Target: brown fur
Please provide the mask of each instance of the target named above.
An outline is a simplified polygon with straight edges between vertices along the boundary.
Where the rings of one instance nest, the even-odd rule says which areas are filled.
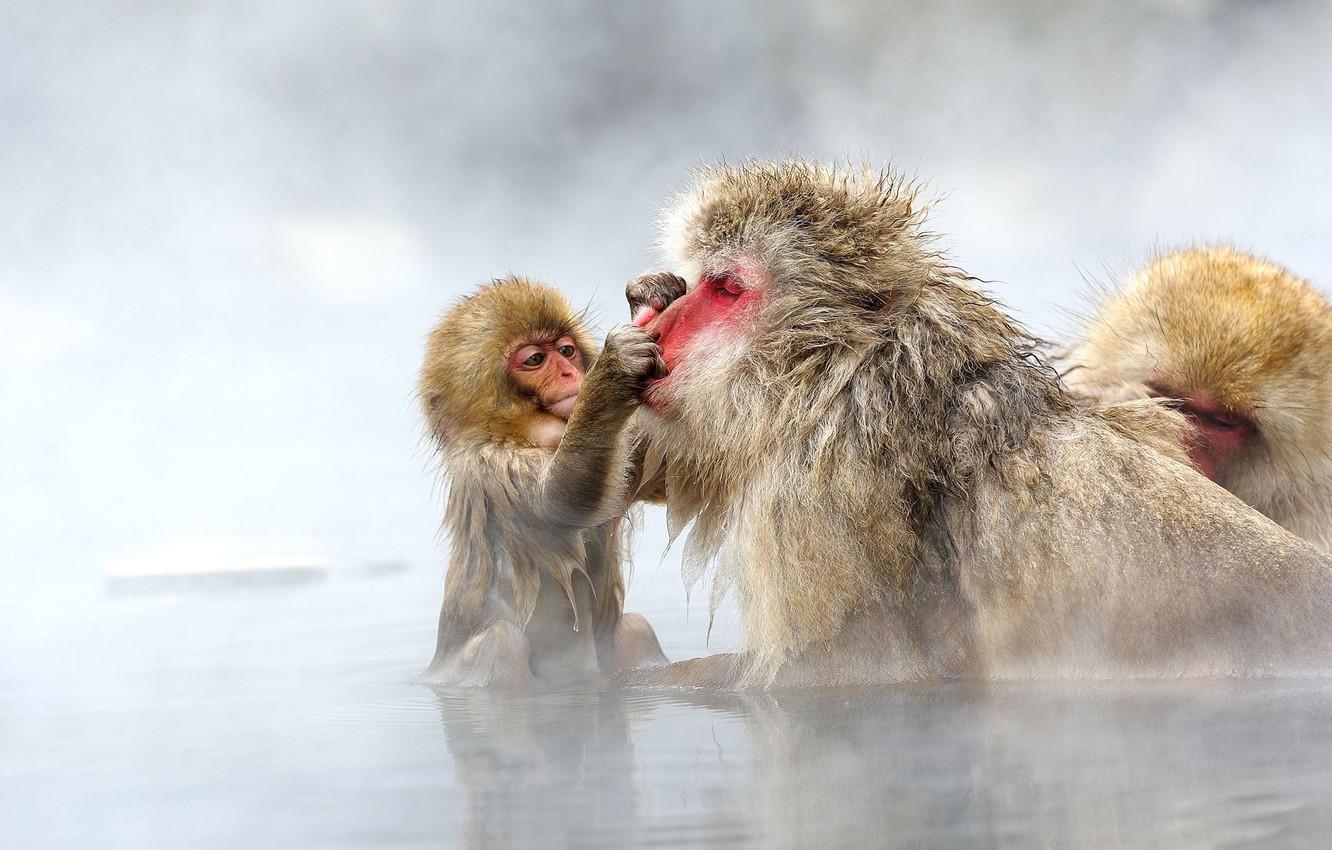
[[[448,311],[431,334],[419,380],[420,401],[450,484],[444,521],[451,543],[436,654],[425,678],[443,684],[478,685],[590,677],[601,667],[620,667],[616,641],[622,624],[651,636],[651,628],[639,615],[622,615],[624,595],[623,542],[617,516],[625,510],[635,449],[624,425],[637,403],[634,396],[655,355],[645,338],[634,343],[648,353],[648,360],[611,341],[587,377],[558,449],[550,450],[533,437],[533,423],[543,417],[538,400],[524,393],[506,370],[506,353],[517,339],[572,336],[586,364],[595,361],[591,338],[564,298],[554,288],[511,277],[486,286]]]
[[[1071,399],[1037,353],[1035,341],[966,276],[931,249],[916,189],[891,174],[790,162],[707,168],[667,215],[664,246],[692,289],[703,276],[728,274],[768,293],[761,309],[739,339],[722,333],[695,339],[643,418],[658,450],[669,457],[669,513],[675,534],[692,522],[684,557],[692,577],[714,566],[714,593],[736,592],[746,623],[741,653],[674,664],[639,681],[729,685],[865,683],[953,675],[1161,675],[1259,672],[1327,659],[1332,576],[1329,562],[1188,468],[1178,449],[1181,417],[1150,402],[1100,408]]]
[[[1324,295],[1279,265],[1224,246],[1208,246],[1160,255],[1116,291],[1106,294],[1069,354],[1066,380],[1074,390],[1100,399],[1143,398],[1150,394],[1149,385],[1168,387],[1179,393],[1203,392],[1229,410],[1241,412],[1256,428],[1255,440],[1216,477],[1219,483],[1275,521],[1326,550],[1332,549],[1332,305]]]

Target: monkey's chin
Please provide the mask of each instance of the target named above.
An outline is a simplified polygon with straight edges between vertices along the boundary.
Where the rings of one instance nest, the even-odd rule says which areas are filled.
[[[577,394],[573,394],[550,405],[546,408],[549,413],[567,422],[572,412],[577,398]]]
[[[661,427],[671,427],[681,422],[682,410],[679,401],[671,391],[672,387],[655,384],[649,384],[641,398],[640,411],[645,422],[649,422]]]

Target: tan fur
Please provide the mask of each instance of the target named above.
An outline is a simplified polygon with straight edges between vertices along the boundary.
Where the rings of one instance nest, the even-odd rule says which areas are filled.
[[[447,312],[430,334],[418,381],[418,394],[430,433],[440,446],[451,441],[529,442],[525,428],[537,405],[516,389],[503,366],[506,349],[516,340],[529,335],[572,336],[590,370],[598,353],[593,339],[564,297],[546,284],[512,276],[482,287]]]
[[[1332,549],[1332,305],[1322,293],[1278,265],[1225,246],[1208,246],[1164,254],[1130,277],[1125,286],[1105,296],[1068,356],[1067,382],[1075,390],[1101,399],[1146,397],[1149,384],[1166,386],[1181,393],[1202,391],[1230,410],[1241,412],[1256,425],[1256,438],[1246,452],[1216,476],[1219,483],[1283,526],[1327,550]]]
[[[714,566],[716,589],[737,593],[745,621],[742,654],[679,663],[641,681],[699,684],[850,684],[950,675],[1162,675],[1260,672],[1328,658],[1332,589],[1330,563],[1190,469],[1178,449],[1183,420],[1157,405],[1097,406],[1069,398],[1027,334],[966,276],[931,249],[916,188],[890,174],[788,161],[707,168],[667,214],[664,245],[691,288],[703,275],[732,274],[767,297],[744,335],[722,327],[694,340],[643,421],[670,462],[667,488],[673,532],[691,523],[685,556],[691,576]]]
[[[635,377],[618,374],[618,357],[612,354],[599,372],[590,371],[558,450],[544,446],[538,400],[523,393],[506,369],[506,355],[515,341],[544,336],[572,336],[586,364],[595,360],[591,338],[563,296],[547,285],[512,277],[485,286],[447,312],[430,335],[419,379],[419,398],[449,483],[444,522],[451,544],[436,654],[426,679],[444,684],[481,685],[531,679],[504,660],[529,652],[536,678],[583,678],[596,671],[597,657],[614,654],[614,633],[621,621],[624,596],[623,539],[616,516],[625,510],[635,449],[624,425],[634,406]]]

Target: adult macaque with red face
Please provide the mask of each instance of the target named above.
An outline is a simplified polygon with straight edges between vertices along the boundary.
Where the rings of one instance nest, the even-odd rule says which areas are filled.
[[[1183,416],[1149,401],[1098,406],[1069,396],[1031,338],[970,278],[930,248],[915,190],[894,175],[790,161],[708,169],[667,215],[665,244],[689,291],[644,322],[658,340],[669,374],[648,384],[639,418],[667,464],[668,513],[674,530],[691,524],[685,551],[686,570],[714,569],[714,586],[735,591],[745,621],[741,652],[685,661],[625,678],[632,682],[701,685],[846,685],[944,677],[1259,675],[1300,672],[1332,663],[1332,562],[1194,471],[1182,450]]]
[[[1194,465],[1204,474],[1286,528],[1326,550],[1332,550],[1332,305],[1326,296],[1279,265],[1222,245],[1164,253],[1102,300],[1080,338],[1066,356],[1065,382],[1074,390],[1102,400],[1154,397],[1167,399],[1187,416],[1190,425],[1185,444]]]
[[[641,615],[623,613],[622,535],[618,520],[632,497],[640,449],[626,426],[645,380],[664,371],[654,344],[642,330],[628,326],[613,329],[594,365],[592,341],[563,297],[549,286],[511,277],[485,286],[447,312],[431,334],[418,382],[427,424],[450,482],[445,522],[452,542],[435,656],[423,678],[434,684],[473,686],[577,682],[638,665],[666,662],[651,626]]]

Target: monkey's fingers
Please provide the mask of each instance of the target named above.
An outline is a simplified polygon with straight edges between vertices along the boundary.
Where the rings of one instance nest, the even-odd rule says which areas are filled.
[[[667,368],[658,346],[654,343],[649,343],[645,345],[635,345],[632,350],[625,353],[625,360],[629,373],[641,379],[649,381],[665,377],[667,373]]]
[[[641,275],[626,286],[626,297],[630,306],[633,325],[640,327],[645,326],[674,301],[684,294],[687,287],[684,279],[670,272],[658,272]]]
[[[651,380],[664,374],[665,365],[659,347],[648,332],[641,328],[630,325],[622,325],[611,329],[607,336],[603,351],[602,362],[607,370],[629,377],[634,383]]]

